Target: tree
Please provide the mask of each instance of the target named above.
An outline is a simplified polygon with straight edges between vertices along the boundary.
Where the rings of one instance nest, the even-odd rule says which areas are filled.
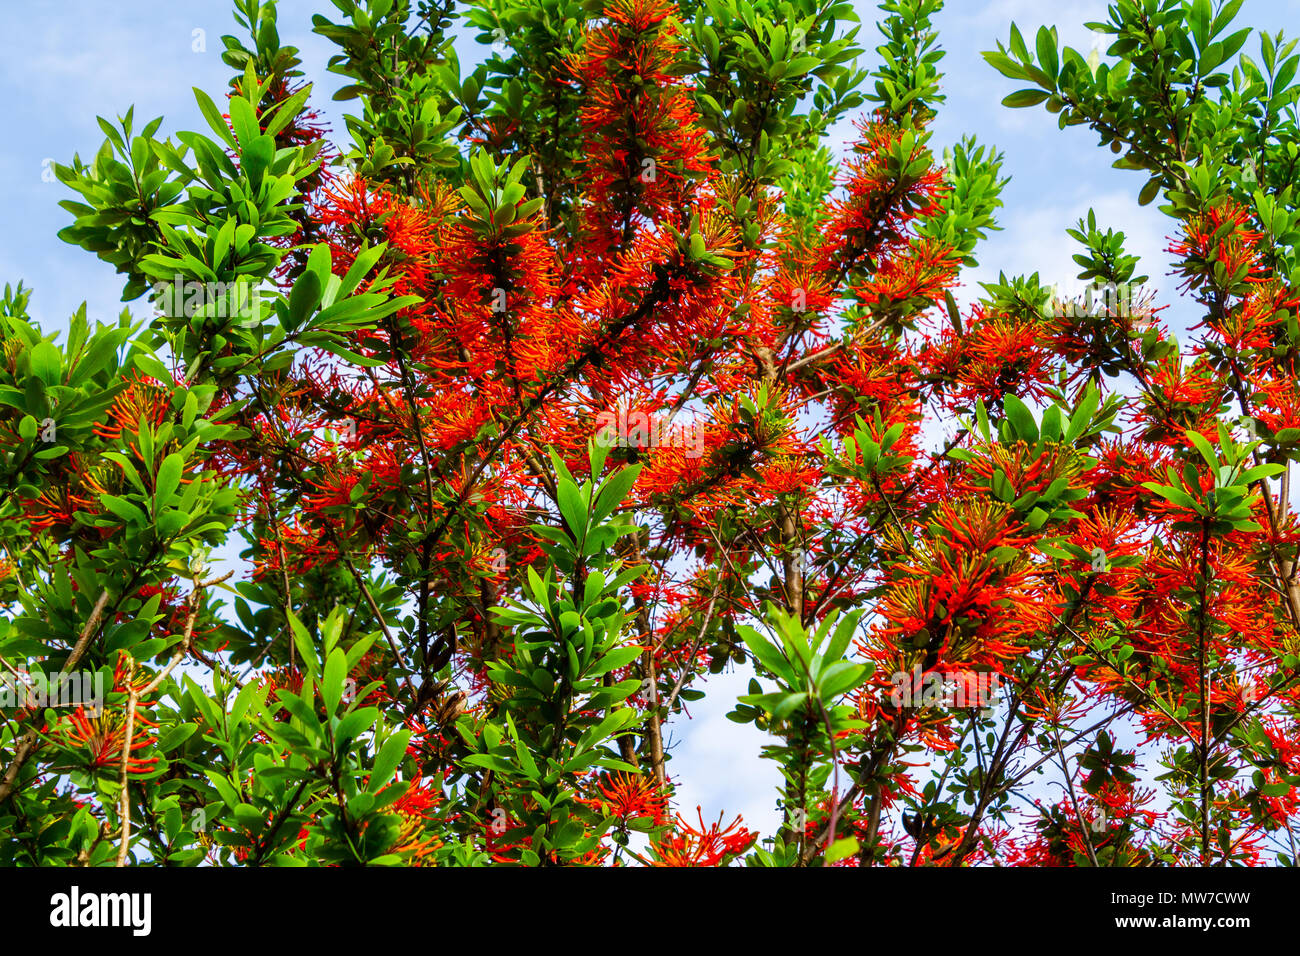
[[[1289,178],[1293,62],[1266,37],[1268,73],[1214,74],[1242,43],[1216,40],[1236,9],[1116,7],[1111,65],[1091,67],[1042,31],[1033,61],[1017,31],[992,65],[1045,87],[1007,98],[1095,126],[1166,193],[1190,292],[1207,308],[1205,340],[1183,355],[1146,298],[1057,303],[1035,277],[1000,280],[963,314],[951,291],[1000,205],[1001,155],[967,137],[933,157],[929,125],[942,104],[934,0],[882,2],[878,69],[865,72],[850,4],[485,0],[462,11],[490,54],[466,70],[451,45],[454,3],[338,0],[313,28],[336,44],[351,143],[331,147],[271,2],[237,0],[227,109],[194,91],[210,130],[161,139],[126,113],[92,163],[56,167],[79,197],[62,237],[116,265],[127,302],[148,295],[154,316],[90,328],[82,309],[62,347],[26,316],[27,291],[6,289],[1,387],[7,604],[0,654],[43,674],[88,675],[101,691],[48,707],[16,676],[16,711],[0,733],[0,819],[9,863],[699,865],[1268,862],[1294,811],[1295,543],[1285,490],[1294,316]],[[741,822],[680,813],[662,725],[707,691],[706,673],[748,662],[756,676],[730,716],[772,734],[783,826],[763,842]],[[1137,262],[1091,218],[1074,229],[1086,278],[1130,290]],[[1066,799],[1014,815],[1035,768],[1055,764]],[[1215,172],[1248,147],[1257,158],[1255,195],[1222,185]],[[1136,772],[1168,746],[1165,802],[1153,805]],[[844,165],[825,145],[834,126],[856,116],[858,137]],[[216,575],[213,552],[239,539],[243,565]],[[1231,401],[1256,424],[1248,441],[1230,432]],[[1157,21],[1169,47],[1133,39]],[[1157,131],[1162,87],[1173,139]]]

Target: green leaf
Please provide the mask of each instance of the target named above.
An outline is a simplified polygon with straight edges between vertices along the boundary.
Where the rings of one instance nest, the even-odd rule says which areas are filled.
[[[345,679],[347,675],[346,652],[341,648],[336,648],[329,654],[324,668],[322,680],[322,696],[327,714],[335,713],[342,698]]]
[[[826,850],[825,861],[827,865],[833,864],[858,852],[859,844],[855,837],[839,838]]]
[[[580,541],[584,539],[587,528],[587,506],[576,483],[561,478],[557,487],[557,493],[559,508],[570,532],[576,541]]]
[[[379,710],[375,707],[364,707],[349,713],[341,720],[336,730],[336,739],[354,739],[369,730],[379,716]]]
[[[1189,429],[1186,433],[1187,438],[1197,450],[1209,468],[1213,471],[1218,469],[1219,465],[1218,458],[1209,442],[1200,433]]]
[[[1162,183],[1162,175],[1157,175],[1148,180],[1139,193],[1138,200],[1140,206],[1145,206],[1152,202],[1158,194]]]
[[[1048,99],[1050,95],[1048,92],[1038,89],[1028,88],[1014,92],[1003,98],[1001,105],[1012,108],[1021,108],[1034,106]]]
[[[402,729],[389,736],[375,758],[367,788],[368,792],[375,793],[389,782],[405,754],[411,731]]]
[[[241,145],[246,146],[261,133],[253,107],[243,96],[233,96],[229,101],[229,113],[231,120],[231,124]]]
[[[760,633],[751,626],[746,625],[738,628],[746,646],[769,672],[785,680],[788,685],[795,685],[798,681],[792,666],[785,656]]]
[[[293,611],[289,610],[287,614],[296,648],[309,674],[315,675],[318,671],[317,654],[310,636],[302,622]]]
[[[159,511],[172,499],[179,485],[184,466],[184,459],[180,453],[171,453],[166,456],[159,467],[155,482],[155,491],[154,500],[155,512]]]
[[[285,331],[293,331],[299,329],[310,314],[320,302],[322,291],[321,280],[314,271],[305,271],[298,276],[291,291],[288,305],[289,321]]]
[[[588,676],[595,677],[601,676],[610,671],[626,665],[637,659],[645,650],[638,646],[617,648],[605,654],[596,666],[588,670]]]
[[[1039,65],[1051,80],[1055,81],[1059,70],[1059,65],[1056,36],[1045,26],[1041,26],[1036,36],[1036,49]]]
[[[52,386],[60,383],[62,376],[62,356],[58,348],[46,341],[41,341],[34,346],[30,353],[30,366],[32,374],[40,378],[46,386]]]
[[[159,735],[157,745],[160,752],[166,753],[177,748],[198,730],[198,725],[194,723],[183,723],[170,728]]]
[[[783,720],[800,707],[808,700],[809,695],[803,692],[784,695],[770,695],[779,698],[769,707],[773,720],[778,722]]]
[[[350,295],[368,274],[386,250],[386,242],[368,247],[359,252],[341,281],[338,291],[338,298],[341,299]]]
[[[831,642],[823,652],[821,656],[824,661],[835,661],[842,658],[854,634],[863,612],[858,611],[845,616],[835,627]]]
[[[592,522],[599,524],[621,504],[633,486],[641,470],[641,466],[625,467],[605,481],[601,487],[592,509]]]
[[[1004,409],[1007,419],[1012,425],[1018,437],[1030,444],[1036,443],[1038,436],[1038,429],[1032,413],[1022,400],[1011,394],[1006,394],[1004,401]]]
[[[1069,444],[1073,444],[1080,437],[1086,433],[1100,402],[1100,390],[1093,386],[1089,386],[1083,395],[1077,408],[1071,417],[1063,440]]]
[[[147,524],[147,519],[143,511],[135,505],[121,497],[109,494],[100,494],[100,500],[111,513],[129,523],[143,526]]]
[[[870,672],[867,665],[842,660],[833,664],[818,678],[818,692],[824,700],[835,700],[866,679]]]
[[[212,129],[218,135],[233,149],[237,149],[238,145],[220,112],[211,99],[203,90],[193,86],[192,89],[201,111]]]
[[[1143,482],[1142,486],[1180,507],[1186,508],[1201,513],[1197,502],[1183,490],[1168,485],[1164,485],[1152,482]]]
[[[479,753],[468,756],[461,760],[461,764],[465,765],[482,767],[509,776],[520,776],[519,768],[514,764],[499,755]]]

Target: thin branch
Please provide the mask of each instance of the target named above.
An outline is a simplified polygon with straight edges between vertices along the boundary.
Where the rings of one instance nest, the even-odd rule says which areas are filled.
[[[143,688],[135,688],[133,680],[137,664],[132,659],[127,678],[128,696],[127,715],[119,777],[121,789],[120,804],[121,833],[116,862],[116,867],[125,867],[129,853],[130,837],[129,765],[133,736],[136,710],[140,699],[153,693],[183,660],[189,654],[204,588],[225,582],[234,575],[233,570],[215,579],[197,582],[191,595],[190,605],[180,645],[166,666]]]
[[[72,650],[59,673],[59,677],[66,675],[80,660],[99,626],[110,597],[108,589],[104,589],[93,607],[90,615]],[[34,728],[26,733],[18,744],[14,757],[0,782],[0,803],[7,799],[15,788],[17,777],[22,767],[30,757],[38,737],[38,731]]]

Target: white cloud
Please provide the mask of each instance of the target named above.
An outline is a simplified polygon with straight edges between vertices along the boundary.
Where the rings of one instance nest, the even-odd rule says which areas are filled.
[[[1174,224],[1151,207],[1138,207],[1136,200],[1137,177],[1133,177],[1134,192],[1112,191],[1099,194],[1093,191],[1094,183],[1076,183],[1072,189],[1063,183],[1057,185],[1056,195],[1045,196],[1037,190],[1001,210],[1002,231],[994,234],[976,251],[981,265],[964,276],[968,284],[964,292],[967,300],[979,292],[974,282],[996,280],[999,270],[1010,276],[1037,273],[1045,284],[1059,283],[1064,289],[1073,284],[1081,268],[1072,258],[1082,247],[1065,232],[1094,209],[1099,229],[1115,228],[1126,233],[1126,250],[1142,259],[1142,268],[1157,282],[1167,263],[1165,231]]]
[[[673,745],[667,771],[677,785],[675,807],[687,818],[694,821],[696,805],[700,806],[706,822],[712,822],[723,812],[725,825],[739,812],[749,828],[768,836],[780,826],[781,819],[776,807],[781,779],[775,761],[760,758],[761,747],[773,739],[748,724],[739,724],[725,718],[739,696],[748,693],[747,685],[754,671],[748,666],[709,676],[694,685],[705,691],[706,697],[689,705],[691,717],[677,716],[664,729],[666,743]]]

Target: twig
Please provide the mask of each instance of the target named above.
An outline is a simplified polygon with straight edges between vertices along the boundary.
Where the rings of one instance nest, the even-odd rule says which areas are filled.
[[[191,596],[191,606],[186,621],[180,646],[165,667],[144,688],[135,688],[133,681],[136,665],[133,659],[127,678],[128,696],[127,715],[119,777],[121,789],[120,805],[121,833],[116,862],[118,868],[126,865],[130,842],[129,764],[133,735],[136,709],[140,698],[153,693],[188,654],[204,588],[222,583],[233,576],[233,570],[218,578],[197,582]]]
[[[109,591],[104,589],[93,607],[89,618],[72,650],[59,673],[59,678],[68,673],[80,660],[89,644],[92,636],[97,630],[109,599]],[[31,754],[38,736],[38,731],[34,728],[27,732],[19,743],[14,757],[0,782],[0,803],[12,794],[18,774]]]

